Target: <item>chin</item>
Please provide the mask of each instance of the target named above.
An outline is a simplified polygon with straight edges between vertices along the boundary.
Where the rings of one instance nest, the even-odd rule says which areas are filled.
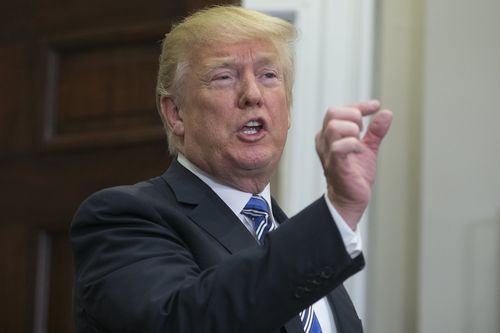
[[[277,164],[276,157],[271,154],[267,153],[261,153],[257,154],[250,154],[243,156],[239,156],[238,160],[238,164],[239,164],[241,168],[250,171],[262,171],[271,169],[272,173]]]

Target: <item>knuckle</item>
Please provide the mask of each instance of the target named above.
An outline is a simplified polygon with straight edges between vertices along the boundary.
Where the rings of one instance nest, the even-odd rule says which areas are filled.
[[[338,113],[339,107],[335,106],[331,106],[327,109],[327,113],[331,115],[336,115],[334,114]]]
[[[356,137],[360,135],[360,128],[358,124],[350,122],[352,123],[350,123],[351,131],[351,135]]]
[[[338,131],[338,122],[331,120],[333,121],[328,122],[324,130],[324,135],[328,138],[330,138],[334,136]]]
[[[362,113],[360,109],[354,109],[353,114],[353,116],[356,122],[361,122],[363,117]]]

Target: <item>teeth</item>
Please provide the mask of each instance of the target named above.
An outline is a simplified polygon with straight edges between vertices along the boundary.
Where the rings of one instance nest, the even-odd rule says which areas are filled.
[[[242,131],[244,134],[249,135],[253,135],[258,133],[263,127],[262,122],[258,120],[250,120],[243,126]]]
[[[252,120],[248,122],[244,125],[247,127],[254,127],[261,126],[261,123],[259,121],[255,120]]]
[[[258,132],[256,128],[250,128],[243,130],[243,133],[246,134],[250,135],[255,134]]]

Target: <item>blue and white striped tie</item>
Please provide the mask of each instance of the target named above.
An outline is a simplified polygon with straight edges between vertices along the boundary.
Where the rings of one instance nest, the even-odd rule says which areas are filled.
[[[320,333],[322,332],[321,327],[317,318],[313,310],[312,306],[310,306],[304,310],[300,313],[300,318],[305,332],[308,333]]]
[[[241,213],[249,218],[253,222],[253,226],[258,242],[261,243],[268,232],[273,230],[276,228],[273,224],[271,219],[269,219],[270,210],[268,205],[265,199],[258,195],[253,195],[243,209]]]
[[[271,231],[277,228],[272,222],[272,219],[269,218],[270,212],[269,206],[264,198],[258,195],[253,195],[244,208],[241,213],[246,216],[252,221],[258,242],[261,244],[266,234]],[[308,307],[300,313],[300,317],[305,333],[321,333],[322,331],[318,320],[311,306]]]

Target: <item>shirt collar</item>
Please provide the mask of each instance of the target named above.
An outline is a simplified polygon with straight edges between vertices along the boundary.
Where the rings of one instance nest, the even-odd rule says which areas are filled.
[[[253,193],[244,192],[224,184],[219,181],[196,166],[183,155],[179,153],[176,160],[183,166],[194,174],[210,187],[226,204],[233,211],[236,216],[240,216],[241,212],[251,197]],[[268,183],[261,193],[259,193],[267,202],[271,210],[271,217],[272,215],[272,210],[270,190],[270,186]]]

